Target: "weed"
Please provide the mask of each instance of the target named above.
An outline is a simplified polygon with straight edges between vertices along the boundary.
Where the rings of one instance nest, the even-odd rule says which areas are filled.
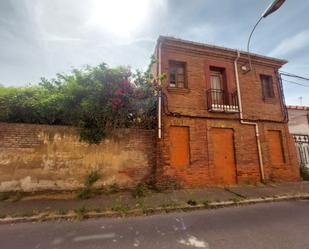
[[[144,208],[143,210],[142,208],[142,212],[146,215],[149,215],[154,213],[155,211],[155,209],[151,208]]]
[[[100,213],[104,211],[105,210],[100,208],[96,208],[93,210],[97,213]]]
[[[10,194],[7,192],[1,192],[0,195],[0,201],[4,201],[9,199],[10,198]]]
[[[11,201],[14,202],[20,201],[23,197],[25,195],[23,193],[18,191],[19,192],[17,192],[12,196]]]
[[[125,214],[128,213],[128,212],[130,209],[129,205],[125,203],[119,202],[115,202],[112,207],[111,210],[116,212],[120,212]]]
[[[194,199],[189,199],[187,202],[188,205],[192,206],[196,206],[197,205],[197,201],[193,200]]]
[[[86,187],[90,188],[91,187],[95,184],[94,183],[98,181],[100,177],[100,176],[97,170],[92,170],[85,178],[85,183],[84,181],[85,187]]]
[[[140,199],[139,198],[136,206],[140,208],[145,215],[147,212],[147,208],[145,207],[144,200],[145,199],[141,198]]]
[[[209,207],[210,203],[209,200],[204,200],[203,203],[204,207]]]
[[[33,212],[29,211],[31,212],[17,213],[10,215],[13,217],[30,217],[34,215]]]
[[[86,218],[87,218],[87,209],[85,207],[81,207],[81,208],[75,210],[76,216],[77,214],[77,218],[78,220],[82,220]]]
[[[93,194],[91,189],[86,187],[81,189],[80,190],[77,194],[77,198],[82,199],[89,199]]]
[[[64,215],[68,213],[68,211],[63,209],[59,209],[57,212],[57,214],[62,215]]]
[[[174,208],[178,206],[179,205],[175,202],[169,202],[171,203],[162,204],[161,207],[165,209],[172,208]]]
[[[1,214],[0,215],[0,219],[4,219],[6,216],[7,215]]]
[[[305,181],[309,181],[309,169],[304,166],[301,166],[300,169],[300,174],[303,180]]]
[[[113,193],[118,193],[120,190],[120,188],[118,184],[117,183],[113,183],[110,187],[110,192]]]
[[[240,197],[236,197],[229,200],[234,201],[232,202],[237,203],[241,201],[241,198]]]
[[[146,184],[144,183],[138,183],[134,189],[132,191],[132,196],[136,198],[138,198],[145,197],[148,191],[148,188]]]
[[[80,190],[77,194],[77,198],[82,199],[88,199],[94,195],[98,194],[102,192],[100,189],[96,189],[92,188],[95,182],[96,182],[99,180],[100,176],[97,170],[92,170],[89,174],[85,176],[84,183],[84,188],[80,189]]]

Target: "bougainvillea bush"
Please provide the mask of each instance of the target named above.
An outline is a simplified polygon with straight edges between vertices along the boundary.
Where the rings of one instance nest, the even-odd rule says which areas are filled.
[[[153,78],[149,72],[143,73],[138,71],[133,74],[128,67],[109,68],[105,63],[95,67],[88,66],[79,70],[75,69],[69,75],[59,74],[55,79],[49,80],[42,78],[40,84],[21,87],[8,87],[0,86],[0,121],[58,125],[72,125],[80,128],[80,138],[91,143],[99,143],[112,129],[119,128],[135,127],[148,129],[152,129],[155,124],[156,95],[155,84]]]

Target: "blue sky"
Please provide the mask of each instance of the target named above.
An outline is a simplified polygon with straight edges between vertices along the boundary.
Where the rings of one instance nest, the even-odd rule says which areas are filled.
[[[6,0],[0,2],[0,83],[4,85],[24,85],[28,83],[37,83],[42,76],[49,78],[60,72],[68,72],[74,67],[81,67],[87,64],[94,65],[105,62],[112,66],[119,65],[130,65],[134,68],[142,69],[147,66],[155,45],[156,40],[159,35],[169,35],[179,38],[245,50],[249,33],[260,15],[272,0],[129,0]],[[309,1],[287,0],[279,11],[263,20],[256,30],[251,44],[252,52],[286,59],[290,62],[282,70],[309,77]],[[309,88],[299,86],[284,82],[287,104],[300,104],[299,96],[303,96],[303,104],[309,105]],[[286,78],[295,81],[309,85],[309,82]]]

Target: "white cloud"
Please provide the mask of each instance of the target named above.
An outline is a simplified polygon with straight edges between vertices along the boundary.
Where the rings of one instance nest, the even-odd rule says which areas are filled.
[[[294,36],[292,37],[290,37],[284,40],[272,51],[271,51],[269,55],[275,57],[279,57],[286,56],[305,48],[305,47],[309,47],[309,30],[305,30],[300,32]]]

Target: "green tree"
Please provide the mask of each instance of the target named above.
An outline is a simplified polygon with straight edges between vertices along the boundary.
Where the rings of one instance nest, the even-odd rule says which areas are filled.
[[[88,66],[83,69],[74,69],[69,75],[57,74],[55,78],[50,80],[42,78],[38,85],[31,85],[23,87],[8,87],[0,86],[0,121],[60,125],[74,125],[80,129],[80,138],[91,143],[99,143],[103,137],[116,128],[138,127],[150,129],[154,127],[155,123],[156,95],[156,85],[154,79],[149,70],[144,73],[140,71],[132,74],[129,67],[121,67],[111,68],[103,63],[95,67]]]

